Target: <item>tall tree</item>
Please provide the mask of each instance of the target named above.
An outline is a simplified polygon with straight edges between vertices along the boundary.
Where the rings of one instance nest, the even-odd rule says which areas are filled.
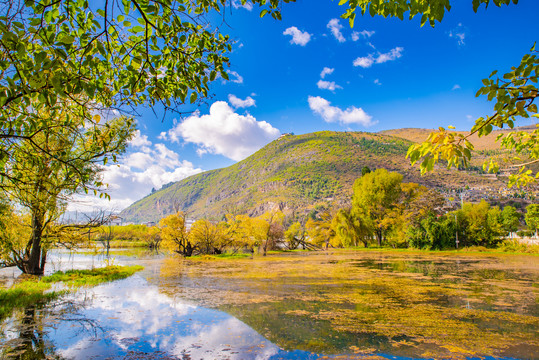
[[[305,226],[308,238],[315,246],[328,248],[331,241],[335,234],[334,230],[332,226],[332,221],[333,215],[328,211],[324,211],[317,213],[315,218],[309,218],[307,221]]]
[[[525,220],[527,225],[530,230],[535,231],[535,235],[537,238],[537,234],[539,227],[539,204],[531,204],[526,207],[526,209]]]
[[[508,205],[503,208],[502,213],[502,222],[504,230],[508,233],[511,234],[517,231],[520,224],[521,213],[520,215],[513,206]]]
[[[224,227],[220,224],[215,224],[208,220],[204,219],[199,219],[192,226],[189,235],[190,240],[197,249],[198,252],[202,254],[221,254],[224,249],[222,245],[225,234]]]
[[[503,233],[502,223],[503,219],[501,210],[496,206],[492,207],[484,200],[477,204],[471,203],[464,203],[462,209],[457,211],[458,225],[460,232],[463,236],[459,236],[459,241],[465,245],[472,245],[493,246],[495,242]]]
[[[268,250],[275,250],[280,240],[284,239],[284,227],[283,229],[284,214],[279,210],[272,210],[265,213],[258,217],[257,222],[259,229],[258,231],[263,234],[264,240],[263,238],[262,244],[263,256],[266,256]]]
[[[335,234],[342,246],[358,246],[360,241],[364,247],[367,247],[369,242],[372,238],[372,233],[370,223],[370,219],[360,216],[352,211],[352,209],[340,209],[332,220],[332,227],[335,233]]]
[[[368,173],[356,180],[353,186],[352,211],[365,220],[365,223],[369,224],[378,241],[378,246],[382,245],[385,233],[390,224],[388,215],[397,208],[402,191],[401,189],[402,177],[399,173],[394,172],[390,172],[384,169],[378,169],[373,172]]]
[[[184,256],[191,256],[195,249],[191,243],[186,225],[186,217],[184,212],[177,212],[161,219],[159,222],[160,231],[160,235],[164,247],[177,253]]]
[[[46,108],[35,112],[42,118],[55,115],[58,126],[43,129],[30,139],[19,139],[18,149],[11,154],[10,166],[5,169],[6,176],[1,178],[0,184],[10,200],[23,207],[31,218],[31,235],[22,251],[11,250],[16,264],[23,272],[33,274],[42,274],[45,266],[47,249],[56,240],[49,230],[65,209],[66,201],[74,194],[91,190],[98,194],[103,186],[100,175],[100,165],[110,157],[115,158],[124,152],[128,142],[134,134],[134,121],[123,117],[106,122],[101,125],[87,121],[83,118],[72,116],[69,109],[64,112],[50,112]],[[42,150],[35,153],[34,146]],[[63,108],[67,108],[70,104],[63,104]]]

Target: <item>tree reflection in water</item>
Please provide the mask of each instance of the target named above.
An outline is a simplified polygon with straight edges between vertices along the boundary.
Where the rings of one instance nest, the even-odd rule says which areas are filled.
[[[56,350],[54,339],[50,337],[50,332],[55,330],[59,326],[69,326],[77,336],[88,335],[97,338],[106,331],[94,320],[86,317],[80,311],[91,300],[83,297],[80,302],[67,301],[61,299],[49,304],[38,304],[15,310],[10,318],[4,320],[1,327],[0,343],[2,347],[2,359],[11,360],[58,359],[65,359]]]

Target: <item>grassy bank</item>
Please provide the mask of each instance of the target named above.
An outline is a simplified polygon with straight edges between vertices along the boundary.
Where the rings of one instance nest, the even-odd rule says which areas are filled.
[[[39,277],[35,276],[24,276],[23,280],[6,289],[0,289],[0,320],[10,315],[15,308],[23,308],[33,305],[44,304],[53,300],[66,293],[68,290],[58,291],[50,291],[53,284],[62,282],[67,288],[76,289],[82,286],[94,286],[103,283],[126,278],[143,269],[143,266],[107,266],[109,267],[99,268],[88,270],[71,270],[64,272],[60,271],[48,276]]]

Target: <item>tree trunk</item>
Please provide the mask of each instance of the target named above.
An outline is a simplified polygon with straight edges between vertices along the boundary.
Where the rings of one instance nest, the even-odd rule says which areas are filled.
[[[381,247],[382,245],[382,237],[383,233],[382,229],[377,229],[376,231],[376,235],[378,243],[378,247]]]
[[[44,219],[42,217],[34,215],[32,218],[32,233],[30,254],[24,262],[20,268],[23,273],[35,275],[43,275],[46,259],[46,250],[41,248],[41,244],[43,228]]]

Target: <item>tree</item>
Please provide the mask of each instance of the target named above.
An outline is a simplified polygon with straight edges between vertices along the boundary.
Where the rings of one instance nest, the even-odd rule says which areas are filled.
[[[435,26],[436,22],[441,22],[446,12],[451,10],[450,0],[377,0],[343,0],[338,3],[347,7],[346,12],[341,16],[349,21],[351,26],[353,26],[357,11],[362,15],[369,14],[372,16],[380,15],[386,17],[396,17],[402,20],[407,12],[410,20],[418,15],[421,16],[421,26],[428,22],[431,26]],[[519,0],[472,0],[473,11],[476,12],[482,4],[488,5],[493,4],[497,6],[507,5],[511,2],[517,4]]]
[[[370,229],[368,219],[363,218],[353,213],[351,209],[340,209],[332,220],[332,228],[335,233],[335,236],[342,246],[358,246],[360,241],[366,248],[369,242],[372,238],[372,232]]]
[[[134,134],[134,122],[130,119],[122,117],[111,120],[101,125],[87,122],[85,118],[71,116],[69,109],[65,109],[70,104],[63,104],[62,109],[66,112],[50,112],[48,108],[34,111],[41,117],[56,116],[54,120],[61,123],[58,127],[45,128],[30,139],[20,139],[18,149],[11,154],[9,167],[4,169],[6,176],[1,178],[2,188],[10,200],[23,208],[30,215],[32,233],[21,253],[13,254],[16,264],[24,273],[35,274],[43,274],[47,250],[56,241],[51,230],[55,222],[63,212],[67,200],[73,195],[91,189],[96,194],[102,190],[103,184],[100,177],[101,168],[99,165],[111,157],[115,158],[124,152],[128,142]],[[41,151],[34,153],[34,146],[40,147]]]
[[[246,215],[235,215],[237,216],[227,215],[227,221],[225,225],[225,236],[228,240],[228,246],[235,252],[242,248],[248,248],[253,253],[255,248],[259,243],[255,231],[253,219]]]
[[[43,0],[39,1],[7,0],[2,3],[0,54],[0,128],[9,130],[3,137],[16,137],[22,123],[14,116],[22,112],[29,113],[29,103],[40,103],[36,108],[50,107],[76,97],[82,102],[76,103],[83,109],[92,103],[109,108],[144,104],[153,105],[161,102],[168,110],[187,101],[194,102],[199,96],[207,96],[210,82],[219,76],[227,80],[227,53],[232,49],[229,38],[208,22],[206,15],[212,12],[223,14],[228,2],[224,0],[195,1],[181,0],[177,1],[133,0],[104,1],[100,2]],[[253,0],[264,12],[280,19],[280,1]]]
[[[326,246],[324,247],[328,249],[331,239],[336,235],[332,227],[332,214],[328,211],[318,213],[315,219],[311,218],[308,219],[305,226],[308,237],[311,243],[318,247]]]
[[[219,223],[215,224],[208,220],[204,219],[200,219],[193,224],[190,231],[189,238],[200,254],[222,254],[228,244],[225,227],[223,223]]]
[[[537,238],[537,234],[539,227],[539,204],[531,204],[526,207],[525,221],[527,225],[530,230],[535,231],[535,235]]]
[[[304,244],[306,232],[305,229],[300,222],[295,222],[291,224],[285,232],[284,235],[288,249],[293,250],[297,249],[301,244]]]
[[[517,231],[520,224],[520,218],[521,216],[516,210],[513,206],[508,205],[503,208],[502,215],[502,225],[504,230],[508,233],[512,233]]]
[[[279,210],[271,210],[258,217],[255,223],[259,234],[263,234],[262,247],[263,252],[263,256],[266,256],[268,250],[273,250],[277,248],[278,242],[284,238],[284,227],[283,229],[284,214]]]
[[[28,225],[29,222],[26,216],[22,216],[14,212],[8,201],[6,200],[0,202],[0,267],[16,266],[17,262],[15,257],[24,250],[26,244],[31,235],[31,229]]]
[[[173,251],[181,255],[190,257],[195,249],[191,243],[186,226],[186,218],[185,213],[179,211],[164,218],[159,221],[160,232],[160,236],[162,240],[162,244],[165,248]]]
[[[502,211],[496,206],[492,207],[483,199],[479,204],[468,203],[464,203],[462,209],[457,211],[458,225],[460,232],[459,240],[466,245],[473,245],[492,246],[499,237],[503,234],[502,223]]]
[[[371,227],[372,232],[376,235],[378,246],[381,246],[386,232],[390,225],[389,216],[391,212],[396,210],[397,204],[401,196],[401,189],[402,175],[395,172],[389,172],[384,169],[378,169],[373,172],[368,173],[356,180],[353,186],[352,211],[366,224]]]

